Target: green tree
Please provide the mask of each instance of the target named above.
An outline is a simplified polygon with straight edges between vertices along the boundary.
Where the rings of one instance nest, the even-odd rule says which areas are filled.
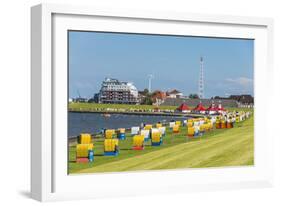
[[[189,97],[191,99],[199,99],[199,98],[198,94],[190,94]]]
[[[143,90],[143,95],[145,96],[149,95],[149,90],[147,88]]]
[[[153,102],[151,97],[150,96],[146,96],[142,101],[141,104],[148,105],[152,105]]]
[[[151,105],[153,104],[153,100],[152,98],[153,94],[149,92],[149,91],[148,89],[144,89],[142,93],[143,97],[144,96],[141,102],[141,104],[146,105]]]

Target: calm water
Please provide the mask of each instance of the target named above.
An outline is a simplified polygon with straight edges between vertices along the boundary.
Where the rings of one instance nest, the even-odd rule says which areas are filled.
[[[71,137],[79,135],[81,133],[95,133],[99,132],[104,128],[116,129],[119,128],[129,128],[133,126],[140,126],[141,123],[152,124],[159,122],[168,122],[174,120],[183,119],[183,117],[158,116],[138,115],[113,114],[109,117],[105,117],[100,114],[94,113],[78,113],[68,112],[68,136]]]

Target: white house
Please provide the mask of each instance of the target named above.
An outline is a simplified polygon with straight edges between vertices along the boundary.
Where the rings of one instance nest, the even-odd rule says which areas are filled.
[[[179,91],[175,89],[171,91],[167,91],[167,98],[181,98],[183,95],[184,94]]]

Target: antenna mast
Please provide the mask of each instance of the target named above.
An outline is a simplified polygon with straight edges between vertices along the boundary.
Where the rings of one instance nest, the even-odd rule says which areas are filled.
[[[200,68],[199,75],[198,90],[198,95],[200,99],[203,99],[204,97],[204,74],[203,65],[204,67],[203,63],[204,63],[203,61],[203,57],[201,55],[200,60]]]

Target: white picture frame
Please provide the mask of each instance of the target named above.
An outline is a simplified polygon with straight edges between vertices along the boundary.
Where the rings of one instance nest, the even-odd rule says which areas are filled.
[[[44,201],[91,198],[160,193],[199,191],[208,191],[216,189],[233,189],[253,187],[263,187],[272,186],[273,178],[273,132],[270,127],[266,110],[271,104],[270,97],[266,99],[262,97],[274,90],[272,84],[273,70],[272,49],[273,41],[273,23],[272,19],[267,18],[208,15],[168,12],[138,11],[51,4],[41,4],[31,8],[31,74],[31,106],[32,110],[31,119],[31,197],[37,200]],[[120,173],[83,175],[67,175],[67,137],[64,137],[67,126],[66,115],[67,110],[60,109],[67,106],[67,95],[66,91],[67,83],[67,60],[67,48],[65,32],[70,29],[85,30],[126,32],[188,35],[233,38],[255,38],[255,73],[254,77],[255,85],[255,165],[250,167],[215,168],[207,169],[190,169]],[[108,190],[112,184],[118,185],[118,189]],[[132,183],[136,179],[144,179],[137,185]]]

